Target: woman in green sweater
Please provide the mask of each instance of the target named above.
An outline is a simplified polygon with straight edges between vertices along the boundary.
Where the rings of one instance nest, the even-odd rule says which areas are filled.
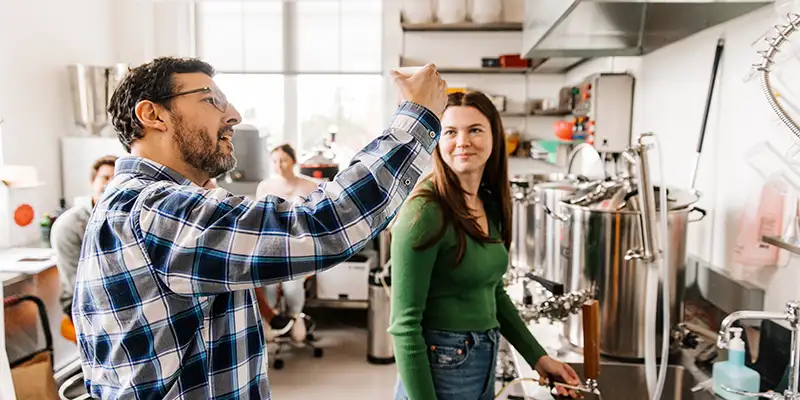
[[[395,400],[489,400],[494,398],[495,365],[500,334],[506,338],[541,376],[551,376],[574,385],[580,380],[571,367],[549,357],[531,334],[503,288],[502,278],[508,267],[508,250],[511,239],[511,204],[505,138],[500,115],[490,100],[482,92],[452,93],[442,119],[442,133],[436,150],[431,175],[419,184],[396,218],[391,229],[392,295],[390,332],[394,339],[395,354],[400,377],[395,396]],[[577,397],[559,387],[559,394]]]

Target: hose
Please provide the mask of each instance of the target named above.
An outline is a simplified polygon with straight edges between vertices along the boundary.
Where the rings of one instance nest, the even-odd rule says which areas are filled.
[[[669,351],[670,327],[670,304],[669,300],[670,280],[670,263],[668,217],[667,191],[664,178],[664,166],[660,142],[657,136],[653,135],[658,151],[659,168],[661,187],[659,191],[659,195],[662,248],[662,256],[660,260],[662,276],[662,300],[663,306],[661,366],[656,380],[655,335],[658,294],[658,278],[656,270],[659,264],[655,262],[651,263],[647,278],[647,303],[645,343],[645,368],[648,391],[651,399],[656,400],[660,399],[666,380]]]

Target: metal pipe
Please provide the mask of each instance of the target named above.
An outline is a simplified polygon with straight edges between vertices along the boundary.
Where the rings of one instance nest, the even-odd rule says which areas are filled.
[[[786,313],[781,313],[757,311],[737,311],[730,314],[723,319],[717,339],[717,346],[722,349],[727,349],[730,336],[729,329],[734,322],[741,320],[787,320],[787,316]]]
[[[634,252],[626,255],[626,260],[639,259],[649,263],[657,261],[660,257],[660,252],[657,247],[658,239],[658,234],[654,228],[655,222],[657,217],[656,212],[654,190],[649,171],[649,159],[647,154],[648,146],[644,142],[645,137],[653,136],[653,133],[644,133],[639,136],[637,144],[629,149],[625,156],[637,167],[638,202],[641,212],[641,218],[640,231],[642,239],[642,248],[638,253]]]
[[[769,74],[774,63],[774,58],[784,44],[788,42],[788,38],[800,28],[800,15],[792,13],[787,14],[788,25],[776,25],[777,37],[767,40],[769,47],[766,51],[759,51],[763,58],[762,62],[756,67],[761,73],[761,84],[762,90],[770,106],[779,118],[796,137],[800,139],[800,127],[778,102],[771,84]]]

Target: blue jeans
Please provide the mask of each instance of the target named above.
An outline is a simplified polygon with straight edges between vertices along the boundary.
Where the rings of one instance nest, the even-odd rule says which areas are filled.
[[[425,329],[422,333],[428,349],[428,354],[436,396],[438,400],[492,400],[494,396],[495,373],[499,339],[499,331],[495,329],[485,332],[453,332],[430,330]],[[402,382],[398,379],[394,400],[409,400]]]

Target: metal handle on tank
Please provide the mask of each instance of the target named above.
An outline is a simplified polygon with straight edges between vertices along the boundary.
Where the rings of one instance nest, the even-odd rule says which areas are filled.
[[[656,261],[659,257],[660,253],[657,246],[658,241],[657,232],[654,228],[656,217],[654,189],[650,175],[649,166],[648,150],[650,146],[644,143],[644,137],[654,136],[652,133],[644,133],[639,136],[637,144],[631,147],[623,154],[630,163],[636,166],[637,171],[636,178],[639,194],[638,199],[640,211],[640,218],[641,222],[640,229],[642,240],[642,248],[639,250],[631,250],[625,256],[625,260],[630,260],[639,259],[649,263]]]

